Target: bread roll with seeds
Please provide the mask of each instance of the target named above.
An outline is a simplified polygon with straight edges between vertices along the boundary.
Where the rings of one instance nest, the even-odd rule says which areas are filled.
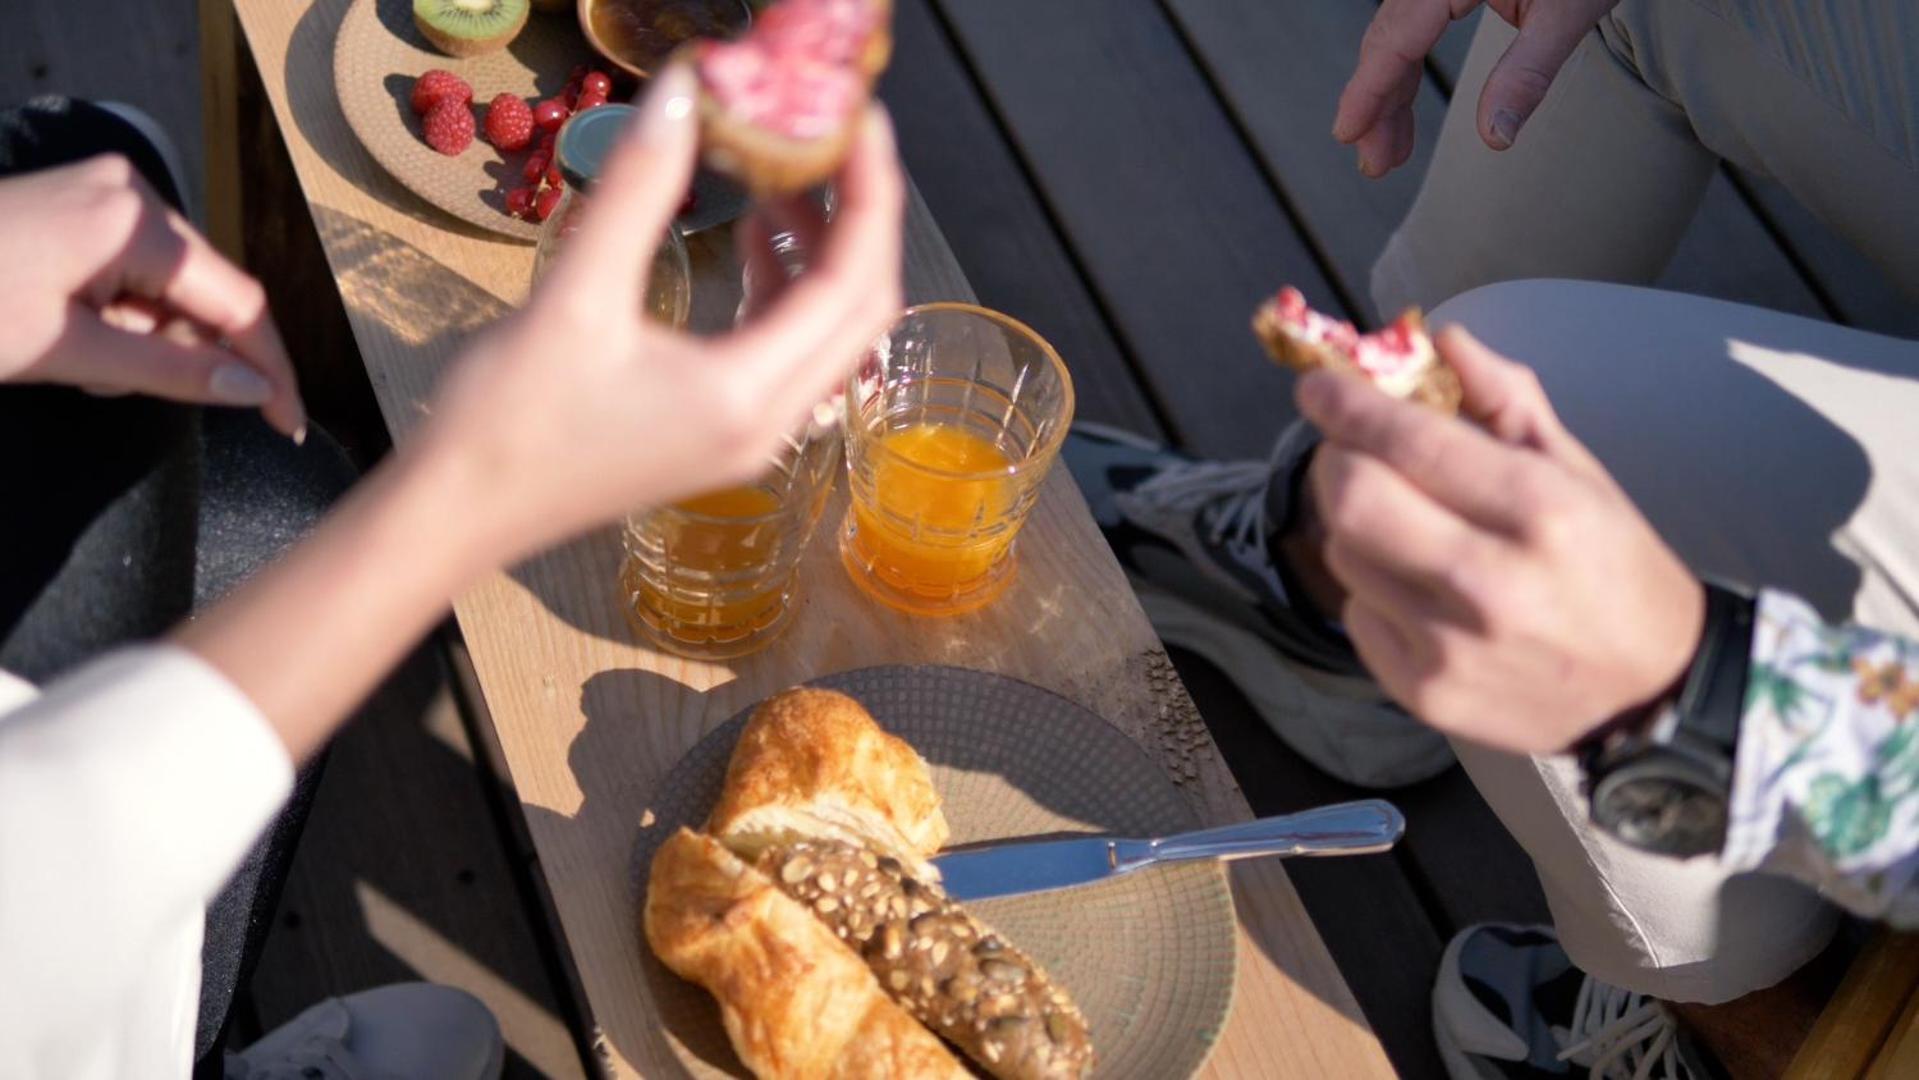
[[[897,861],[862,848],[829,840],[803,840],[763,850],[756,867],[862,956],[887,994],[910,1014],[959,1047],[994,1076],[1007,1080],[1067,1080],[1091,1072],[1095,1057],[1086,1020],[1069,996],[1034,962],[934,886],[915,879]]]
[[[948,828],[925,761],[904,741],[883,731],[857,700],[832,691],[799,687],[770,698],[753,713],[734,749],[721,795],[706,824],[706,831],[749,859],[767,848],[802,839],[829,839],[872,848],[903,863],[920,879],[937,880],[937,873],[926,861],[947,840]]]
[[[652,862],[643,919],[645,936],[656,954],[672,971],[706,988],[719,1002],[725,1031],[742,1061],[760,1080],[888,1080],[927,1077],[943,1080],[966,1080],[971,1074],[930,1032],[883,993],[873,973],[814,916],[712,838],[682,829],[662,846]]]

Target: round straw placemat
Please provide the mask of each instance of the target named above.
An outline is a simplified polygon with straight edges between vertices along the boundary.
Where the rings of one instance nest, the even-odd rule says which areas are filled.
[[[928,761],[952,831],[951,844],[1067,832],[1154,836],[1200,827],[1168,778],[1126,735],[1083,707],[1030,684],[982,672],[935,666],[888,666],[831,675],[809,684],[839,690],[861,701],[883,727],[905,739]],[[1211,863],[1152,868],[1088,887],[969,904],[968,908],[1043,965],[1074,997],[1089,1019],[1098,1058],[1097,1077],[1157,1080],[1190,1076],[1203,1064],[1228,1014],[1235,977],[1235,914],[1224,869]],[[750,709],[710,733],[678,763],[645,813],[633,865],[640,897],[654,850],[681,825],[698,828],[717,799],[728,761]],[[687,1074],[698,1078],[747,1076],[725,1038],[715,1003],[702,989],[675,976],[647,952],[643,961],[662,1025]]]
[[[523,31],[506,48],[472,58],[445,56],[428,43],[414,24],[411,0],[357,0],[343,20],[335,46],[336,93],[350,127],[369,153],[402,184],[440,209],[478,227],[529,243],[538,239],[539,225],[509,217],[504,210],[504,192],[523,185],[521,173],[528,151],[503,154],[486,142],[483,133],[484,106],[497,94],[509,92],[534,101],[559,94],[574,66],[596,60],[596,55],[579,30],[575,13],[532,13]],[[477,134],[472,144],[456,158],[442,155],[422,142],[419,119],[410,108],[412,85],[421,74],[435,68],[451,71],[473,86]]]
[[[411,0],[357,0],[342,22],[334,50],[336,92],[350,128],[376,161],[408,189],[452,216],[494,233],[530,244],[538,239],[540,225],[506,215],[504,193],[525,183],[521,172],[532,148],[504,155],[484,139],[484,107],[499,93],[512,93],[533,102],[559,94],[574,66],[591,62],[611,72],[580,33],[576,13],[532,13],[523,31],[504,49],[472,58],[448,57],[430,46],[414,24]],[[409,106],[413,84],[422,73],[435,68],[451,71],[473,86],[477,137],[462,154],[449,158],[428,147],[421,138],[421,120]],[[704,169],[694,177],[694,205],[677,223],[689,234],[734,221],[749,204],[742,188]]]

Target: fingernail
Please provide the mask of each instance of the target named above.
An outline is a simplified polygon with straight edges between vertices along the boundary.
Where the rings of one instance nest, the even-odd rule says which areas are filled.
[[[296,446],[303,446],[308,436],[308,425],[303,420],[295,429],[292,435],[292,441]]]
[[[208,385],[209,393],[217,402],[238,406],[255,406],[265,404],[273,395],[273,385],[263,376],[249,366],[239,363],[225,363],[213,370]]]
[[[673,63],[655,77],[641,108],[635,136],[644,141],[652,141],[662,137],[688,121],[694,114],[696,84],[690,65],[685,63]]]
[[[1492,115],[1490,125],[1491,140],[1498,149],[1507,149],[1513,144],[1522,121],[1517,113],[1508,109],[1498,109]]]

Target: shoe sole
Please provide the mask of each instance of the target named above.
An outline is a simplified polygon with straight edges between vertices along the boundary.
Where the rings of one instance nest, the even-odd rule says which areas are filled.
[[[1286,744],[1324,772],[1355,786],[1372,789],[1391,789],[1418,783],[1447,770],[1456,760],[1446,738],[1377,699],[1378,690],[1362,680],[1306,670],[1285,658],[1269,641],[1162,588],[1134,578],[1134,588],[1151,624],[1165,643],[1190,650],[1212,662],[1238,688],[1266,724]],[[1371,693],[1376,699],[1369,702],[1358,695]]]

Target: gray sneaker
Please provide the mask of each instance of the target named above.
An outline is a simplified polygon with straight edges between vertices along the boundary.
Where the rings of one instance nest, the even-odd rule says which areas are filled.
[[[394,984],[320,1002],[226,1061],[226,1080],[497,1080],[504,1065],[504,1043],[497,1023],[483,1002],[453,987],[417,982]]]
[[[1550,927],[1486,923],[1469,927],[1455,935],[1444,952],[1432,995],[1434,1032],[1444,1066],[1452,1080],[1539,1080],[1583,1074],[1594,1080],[1715,1080],[1721,1071],[1686,1037],[1664,1005],[1655,999],[1598,981],[1574,966]]]
[[[1289,514],[1293,488],[1316,441],[1308,428],[1296,424],[1283,433],[1268,461],[1198,461],[1139,436],[1101,425],[1076,423],[1062,453],[1161,640],[1204,656],[1228,676],[1286,744],[1326,772],[1359,787],[1392,788],[1430,778],[1455,761],[1445,738],[1413,719],[1382,695],[1339,628],[1289,597],[1302,595],[1267,541]]]

